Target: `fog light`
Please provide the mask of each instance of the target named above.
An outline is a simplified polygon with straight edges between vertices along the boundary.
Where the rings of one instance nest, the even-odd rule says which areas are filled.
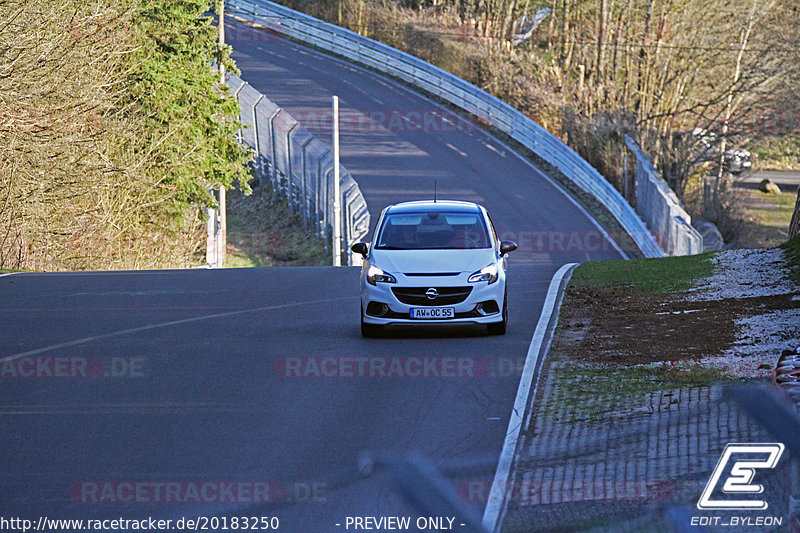
[[[389,310],[388,306],[384,303],[374,302],[369,302],[367,307],[366,314],[372,316],[381,317],[385,315]]]
[[[478,303],[477,310],[480,314],[485,315],[495,314],[499,312],[499,307],[495,301],[487,301]]]

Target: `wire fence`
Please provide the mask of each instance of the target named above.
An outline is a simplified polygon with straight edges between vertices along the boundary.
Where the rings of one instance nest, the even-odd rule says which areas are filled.
[[[762,492],[737,493],[725,490],[725,483],[737,475],[734,469],[737,461],[761,461],[764,454],[740,453],[731,455],[728,461],[721,459],[727,446],[734,443],[783,443],[785,436],[770,431],[769,418],[777,415],[764,403],[748,413],[728,390],[717,384],[657,391],[632,397],[628,405],[604,412],[582,403],[581,409],[564,402],[540,402],[519,455],[516,483],[510,497],[502,532],[571,531],[654,532],[669,531],[798,531],[796,499],[800,493],[798,456],[789,441],[775,468],[754,468],[752,483],[763,486]],[[768,504],[764,509],[702,509],[697,505],[708,486],[710,501],[763,500]],[[544,389],[544,398],[556,398],[553,388],[568,386],[551,378]],[[788,427],[797,424],[796,415],[781,422]],[[710,481],[717,468],[722,472],[716,484]]]
[[[228,74],[227,83],[231,92],[238,99],[242,122],[241,140],[255,152],[254,167],[258,179],[270,181],[274,191],[287,199],[291,210],[301,215],[304,226],[313,228],[317,237],[324,240],[327,251],[333,231],[333,194],[334,164],[332,152],[325,144],[311,134],[287,112],[238,77]],[[350,251],[351,245],[364,239],[369,231],[370,217],[366,202],[357,183],[346,169],[340,165],[340,182],[342,214],[342,265],[357,265],[357,260]]]

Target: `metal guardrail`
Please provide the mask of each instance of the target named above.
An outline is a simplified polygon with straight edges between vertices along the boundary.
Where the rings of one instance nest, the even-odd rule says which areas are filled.
[[[676,195],[658,173],[651,160],[631,137],[626,134],[625,141],[628,148],[636,156],[636,208],[651,230],[662,248],[670,255],[690,255],[703,252],[703,237],[691,224],[691,217],[684,209]]]
[[[333,217],[333,156],[330,149],[312,135],[288,113],[238,77],[229,74],[226,79],[231,92],[240,102],[241,140],[255,151],[256,156],[254,164],[259,177],[267,179],[272,183],[275,191],[287,198],[291,210],[301,214],[304,224],[313,223],[317,237],[325,240],[326,247],[332,232]],[[351,245],[364,239],[369,231],[370,217],[366,203],[358,185],[346,169],[340,165],[340,177],[342,214],[343,264],[354,265],[356,260],[350,250]]]
[[[337,54],[355,62],[379,70],[426,91],[472,114],[508,135],[560,170],[565,176],[604,205],[630,235],[646,257],[659,257],[665,254],[642,220],[616,189],[595,169],[562,141],[516,109],[492,95],[446,71],[403,52],[340,27],[322,21],[266,0],[229,0],[229,11],[273,31]]]

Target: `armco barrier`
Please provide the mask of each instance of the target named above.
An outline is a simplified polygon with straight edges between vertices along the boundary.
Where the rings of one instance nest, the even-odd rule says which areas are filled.
[[[691,218],[681,205],[676,195],[659,175],[651,160],[627,133],[624,140],[637,159],[636,172],[636,208],[656,237],[661,247],[670,255],[689,255],[703,252],[703,236],[691,226]]]
[[[227,83],[231,92],[239,101],[242,127],[241,140],[255,151],[255,168],[260,179],[268,179],[278,193],[287,198],[291,210],[297,212],[302,216],[304,224],[312,223],[318,237],[326,240],[332,235],[333,207],[333,157],[330,150],[319,140],[313,136],[288,113],[236,76],[227,75]],[[343,264],[354,264],[354,256],[350,251],[351,245],[364,239],[369,229],[370,217],[365,200],[356,182],[345,168],[340,165],[340,188],[342,196],[342,216]]]
[[[398,50],[350,31],[265,0],[228,0],[229,12],[284,35],[337,54],[355,62],[379,70],[426,91],[476,116],[505,133],[557,168],[569,179],[604,205],[633,239],[646,257],[664,256],[663,251],[642,220],[613,186],[595,169],[559,139],[513,107],[469,83],[431,64]]]

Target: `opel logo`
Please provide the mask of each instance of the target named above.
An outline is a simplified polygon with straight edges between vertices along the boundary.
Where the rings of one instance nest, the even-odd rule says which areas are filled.
[[[426,297],[430,300],[436,300],[439,296],[439,295],[438,291],[434,288],[429,288],[426,292]]]

